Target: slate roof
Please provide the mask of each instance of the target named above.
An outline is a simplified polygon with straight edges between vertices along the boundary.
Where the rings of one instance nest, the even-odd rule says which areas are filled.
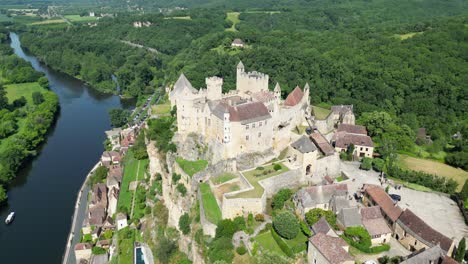
[[[394,222],[399,218],[403,211],[402,210],[399,206],[395,205],[394,202],[386,192],[381,188],[377,186],[373,185],[366,185],[365,190],[369,197],[373,200],[376,205],[379,205],[383,212]]]
[[[302,206],[306,208],[310,207],[314,207],[318,204],[328,204],[333,195],[345,195],[348,191],[348,186],[345,184],[332,184],[328,185],[313,186],[309,187],[299,190],[295,197],[302,205]]]
[[[345,228],[349,227],[362,226],[361,217],[359,210],[356,206],[351,208],[342,208],[339,212],[337,218],[337,219]]]
[[[447,252],[450,248],[453,242],[451,239],[440,233],[431,227],[409,209],[406,209],[401,215],[398,220],[398,222],[402,227],[404,229],[409,233],[416,236],[418,240],[423,239],[421,242],[430,243],[433,245],[437,245],[439,244],[441,248]]]
[[[349,200],[348,200],[346,195],[334,195],[331,199],[330,206],[335,213],[336,213],[342,210],[341,209],[345,208],[349,208],[351,207],[350,204]]]
[[[175,84],[173,90],[172,90],[170,95],[173,96],[182,91],[186,88],[188,88],[190,91],[195,92],[197,91],[191,84],[190,82],[182,72]]]
[[[243,61],[239,61],[238,66],[237,64],[237,68],[242,68],[243,70],[244,66],[245,65],[241,62]]]
[[[367,135],[367,131],[365,126],[358,125],[344,124],[340,124],[338,127],[337,132],[346,131],[344,132],[355,134],[360,134]]]
[[[92,225],[102,225],[104,221],[106,214],[105,209],[102,205],[98,205],[89,209],[89,223]]]
[[[332,264],[338,264],[342,263],[346,261],[353,261],[353,259],[349,253],[343,248],[348,246],[344,240],[338,237],[334,237],[328,236],[322,233],[318,233],[309,239],[313,246]]]
[[[216,104],[212,105],[212,113],[219,118],[223,120],[225,113],[230,113],[230,122],[240,122],[244,124],[265,120],[271,118],[271,116],[268,110],[265,105],[261,102],[251,102],[242,104],[235,106],[231,106],[227,103],[223,101],[220,101]]]
[[[291,144],[291,148],[292,147],[302,153],[307,153],[312,152],[317,150],[317,148],[307,136],[303,135],[303,136],[298,139],[298,140]]]
[[[324,216],[323,216],[311,227],[313,231],[316,235],[318,233],[323,233],[325,234],[329,232],[332,228],[331,227]]]
[[[381,210],[379,206],[373,206],[371,207],[367,207],[361,208],[361,211],[362,223],[371,236],[386,234],[390,233],[392,232],[390,228],[383,217]]]
[[[436,246],[423,250],[412,253],[409,258],[402,262],[400,263],[403,264],[421,264],[434,263],[438,263],[444,258],[445,254],[441,248],[440,246],[436,245]]]
[[[118,213],[116,217],[116,220],[124,220],[125,219],[126,221],[127,217],[126,215],[122,213]]]
[[[353,112],[353,105],[336,105],[331,107],[331,111],[335,114],[343,114],[349,111]]]
[[[354,134],[348,133],[344,131],[339,131],[341,132],[336,132],[333,137],[333,139],[335,142],[335,146],[341,148],[346,148],[351,145],[350,144],[369,147],[373,147],[373,142],[370,136],[359,134]]]
[[[102,254],[98,255],[94,255],[92,256],[90,264],[104,264],[108,263],[108,255],[106,254]]]
[[[289,106],[294,106],[298,104],[301,100],[304,94],[302,90],[301,90],[299,86],[295,86],[297,87],[289,94],[284,102],[284,105]]]

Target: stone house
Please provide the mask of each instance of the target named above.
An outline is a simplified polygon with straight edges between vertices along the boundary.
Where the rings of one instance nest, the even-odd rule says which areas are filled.
[[[355,207],[350,207],[348,208],[342,208],[337,214],[337,223],[340,228],[345,229],[349,227],[353,227],[362,226],[361,216],[359,210],[359,208]]]
[[[102,226],[106,218],[106,208],[102,205],[98,205],[89,209],[88,217],[89,219],[89,225]]]
[[[423,249],[428,249],[437,245],[439,245],[446,255],[451,256],[453,252],[455,245],[454,241],[437,231],[431,227],[409,209],[405,209],[396,222],[395,237],[404,247],[413,252]]]
[[[355,125],[355,116],[353,112],[353,105],[336,105],[331,107],[331,111],[329,115],[323,120],[319,120],[314,118],[314,124],[315,128],[323,134],[327,134],[334,130],[339,124],[344,124]]]
[[[226,93],[222,93],[223,79],[218,77],[206,78],[206,89],[196,90],[182,73],[169,95],[172,107],[177,105],[177,119],[178,135],[182,140],[192,133],[203,135],[204,143],[210,146],[213,153],[211,162],[237,157],[245,153],[264,152],[272,149],[279,152],[288,146],[291,141],[291,130],[305,121],[305,117],[309,111],[309,84],[305,85],[303,90],[297,86],[283,102],[281,95],[281,89],[278,83],[273,91],[268,89],[269,75],[257,72],[244,72],[244,66],[241,61],[237,67],[236,89]]]
[[[92,253],[92,245],[89,243],[79,243],[75,245],[74,250],[75,255],[76,263],[78,263],[82,260],[84,260],[88,262],[90,260]]]
[[[330,206],[330,202],[333,196],[338,195],[347,195],[348,191],[348,186],[345,184],[332,184],[326,185],[313,186],[300,189],[293,197],[293,202],[295,203],[298,213],[303,216],[310,210],[315,208],[319,208],[325,210],[331,210]]]
[[[117,230],[123,229],[124,228],[128,226],[127,219],[127,218],[126,214],[122,213],[118,213],[116,217],[117,226]]]
[[[89,204],[89,208],[92,208],[96,206],[100,205],[105,208],[107,207],[108,200],[107,199],[107,188],[105,184],[101,183],[93,185],[91,201]]]
[[[316,223],[311,226],[311,228],[314,233],[315,234],[322,233],[328,236],[337,237],[338,237],[337,233],[335,232],[331,226],[330,226],[325,217],[322,216]]]
[[[120,153],[115,151],[104,151],[101,157],[101,165],[104,166],[108,167],[112,165],[119,164],[120,164],[122,158]]]
[[[121,166],[119,165],[113,165],[109,167],[108,178],[113,178],[118,182],[119,186],[121,182],[123,177],[123,171]],[[109,186],[108,188],[110,188]]]
[[[395,228],[395,224],[398,218],[399,218],[403,211],[391,198],[381,187],[374,185],[365,185],[364,190],[363,203],[367,206],[380,206],[381,211],[384,218],[393,230]]]
[[[115,229],[115,224],[113,218],[112,218],[109,216],[108,215],[102,226],[102,229],[105,230]]]
[[[338,128],[336,133],[333,135],[332,142],[337,152],[346,152],[349,146],[354,145],[353,155],[360,158],[364,157],[373,158],[373,153],[374,147],[372,139],[367,134],[367,129],[363,126],[344,124],[340,124]]]
[[[296,164],[301,168],[301,174],[307,177],[312,177],[312,173],[315,171],[317,156],[317,148],[307,136],[304,135],[290,145],[289,154],[289,158],[291,163]]]
[[[349,253],[349,247],[345,241],[342,238],[338,237],[329,236],[323,233],[317,233],[309,239],[307,257],[308,255],[308,264],[354,264],[354,260]]]
[[[102,254],[98,255],[94,255],[92,256],[90,264],[105,264],[109,263],[108,255],[106,254]]]
[[[241,39],[237,38],[233,40],[231,44],[231,47],[238,47],[242,48],[244,47],[244,43]]]
[[[439,244],[428,249],[424,248],[409,255],[405,260],[400,263],[403,264],[418,264],[422,263],[435,264],[439,264],[448,263],[443,260],[447,258],[450,259],[449,257],[446,257],[444,251],[440,248]],[[457,263],[456,260],[455,263]]]
[[[381,210],[379,206],[373,206],[371,207],[367,207],[361,208],[361,212],[362,222],[363,225],[366,229],[371,237],[372,245],[376,245],[384,243],[388,243],[390,239],[392,234],[392,230],[388,225],[383,216]]]
[[[107,211],[110,216],[111,216],[116,213],[119,194],[119,189],[114,187],[113,187],[109,193],[108,202],[108,206]]]

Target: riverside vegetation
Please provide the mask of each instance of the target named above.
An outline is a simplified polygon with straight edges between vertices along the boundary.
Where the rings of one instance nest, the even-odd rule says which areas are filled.
[[[48,80],[40,73],[35,71],[30,64],[14,55],[12,50],[8,44],[8,33],[6,29],[0,26],[0,204],[4,203],[7,198],[5,188],[15,177],[18,170],[27,159],[36,155],[38,146],[45,140],[46,134],[53,122],[59,106],[58,97],[48,89]]]

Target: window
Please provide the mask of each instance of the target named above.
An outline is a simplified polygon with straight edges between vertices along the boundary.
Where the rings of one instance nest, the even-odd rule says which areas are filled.
[[[366,151],[368,151],[368,148],[366,148]]]
[[[360,151],[363,151],[363,147],[360,147]]]
[[[247,123],[246,128],[247,131],[249,129],[249,125]]]
[[[255,128],[255,123],[253,123],[252,126],[252,128]]]
[[[259,132],[258,135],[258,137],[261,137],[261,132]]]
[[[262,125],[262,122],[259,122],[259,127],[263,126]]]
[[[249,139],[249,135],[246,135],[246,139],[248,142]]]

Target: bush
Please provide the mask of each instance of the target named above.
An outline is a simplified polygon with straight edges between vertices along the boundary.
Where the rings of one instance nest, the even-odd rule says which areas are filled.
[[[372,167],[372,159],[367,157],[364,157],[362,160],[362,162],[360,166],[360,169],[365,170],[370,170]]]
[[[0,205],[6,202],[8,198],[8,196],[6,192],[6,191],[2,185],[0,185]]]
[[[347,243],[361,251],[365,253],[374,254],[390,250],[390,246],[388,244],[378,245],[380,246],[371,247],[372,245],[371,241],[371,237],[368,232],[364,227],[358,226],[360,227],[350,227],[346,229],[342,237]]]
[[[262,214],[256,214],[255,216],[255,220],[258,222],[264,222],[265,220],[264,215]]]
[[[382,172],[385,164],[385,161],[382,159],[378,158],[374,158],[372,161],[372,167],[375,171]]]
[[[329,224],[335,229],[337,229],[336,219],[336,215],[331,211],[323,210],[319,208],[316,208],[309,211],[305,214],[305,218],[308,224],[311,226],[317,222],[323,216],[324,216]]]
[[[271,229],[271,232],[272,236],[278,245],[281,249],[288,257],[292,257],[293,255],[293,253],[291,249],[281,238],[278,234],[279,233],[276,233],[274,229]]]
[[[264,170],[264,167],[260,166],[255,169],[257,170]]]
[[[282,169],[282,166],[279,164],[274,164],[274,166],[273,167],[275,171],[278,171]]]
[[[289,189],[281,189],[278,193],[273,196],[272,204],[272,208],[275,209],[281,209],[284,207],[284,203],[291,198],[292,194],[293,194],[291,190]]]
[[[240,255],[244,255],[247,251],[247,250],[245,246],[239,246],[236,250],[236,252]]]
[[[180,217],[179,222],[179,228],[184,235],[187,235],[190,231],[190,223],[191,221],[189,216],[188,213],[185,213]]]
[[[305,222],[301,221],[300,222],[300,226],[303,233],[308,237],[312,236],[312,233],[310,229]]]
[[[183,196],[185,196],[187,192],[187,190],[184,184],[180,183],[178,183],[176,188],[179,193]]]
[[[181,175],[179,174],[173,173],[172,176],[172,183],[175,184],[181,179]]]
[[[296,237],[300,229],[298,221],[295,216],[291,213],[289,212],[283,212],[274,218],[273,223],[274,230],[281,236],[287,239],[292,239]]]
[[[104,248],[98,247],[93,247],[92,249],[92,253],[93,255],[97,255],[106,254],[107,252]]]

